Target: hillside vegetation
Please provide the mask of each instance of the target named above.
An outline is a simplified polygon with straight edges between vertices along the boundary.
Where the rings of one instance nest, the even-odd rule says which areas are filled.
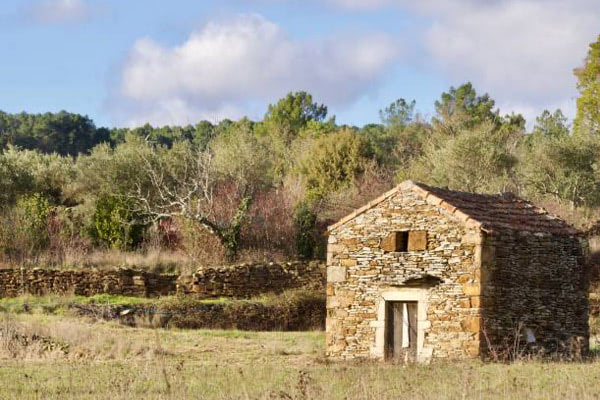
[[[600,213],[600,121],[597,114],[600,41],[591,44],[585,64],[575,70],[581,95],[574,125],[558,110],[542,112],[528,133],[522,115],[502,114],[488,94],[478,94],[470,82],[447,90],[435,104],[435,115],[428,119],[416,111],[416,102],[399,99],[380,111],[381,122],[358,127],[338,125],[326,106],[315,102],[310,94],[297,91],[270,105],[262,121],[224,120],[216,124],[205,121],[182,127],[97,128],[88,117],[66,113],[36,115],[0,113],[0,258],[4,264],[97,264],[114,253],[117,262],[128,262],[123,252],[135,251],[143,256],[137,262],[153,264],[143,257],[168,252],[169,257],[157,256],[161,263],[213,263],[236,259],[300,257],[312,258],[324,256],[324,227],[405,178],[464,191],[495,193],[509,191],[538,202],[580,226],[590,225]]]

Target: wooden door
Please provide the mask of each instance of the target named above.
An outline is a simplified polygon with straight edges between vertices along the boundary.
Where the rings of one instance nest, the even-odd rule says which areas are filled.
[[[417,326],[418,322],[417,317],[417,302],[388,302],[386,306],[386,359],[397,361],[413,361],[416,359],[417,347]]]

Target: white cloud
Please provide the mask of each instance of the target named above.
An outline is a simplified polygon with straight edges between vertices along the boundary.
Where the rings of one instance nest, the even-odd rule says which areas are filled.
[[[470,79],[478,90],[489,92],[499,105],[512,105],[527,115],[537,115],[543,109],[562,104],[572,116],[574,99],[577,95],[572,69],[581,64],[590,42],[594,41],[599,33],[600,8],[597,0],[425,0],[378,0],[374,3],[367,0],[328,0],[347,8],[376,6],[402,8],[424,21],[419,37],[419,46],[423,46],[429,58],[422,62],[457,85]]]
[[[76,23],[84,21],[90,17],[91,13],[90,6],[83,0],[39,0],[29,5],[27,12],[31,19],[37,22],[45,24],[55,24]]]
[[[501,103],[519,103],[539,109],[566,102],[576,96],[575,81],[572,70],[580,64],[585,56],[588,43],[593,41],[598,31],[597,22],[600,16],[600,11],[583,2],[576,6],[569,2],[531,0],[527,1],[496,1],[486,5],[462,3],[440,14],[435,11],[429,11],[434,18],[433,24],[426,30],[424,38],[425,44],[438,68],[454,80],[473,80],[477,87],[489,92]]]
[[[257,15],[237,17],[229,21],[213,22],[192,33],[183,44],[173,47],[167,47],[149,38],[137,40],[120,70],[120,80],[113,108],[117,122],[137,123],[147,121],[156,124],[170,124],[194,122],[203,118],[219,119],[225,117],[236,118],[251,111],[258,103],[263,106],[293,90],[308,90],[316,99],[329,105],[345,105],[351,103],[376,85],[388,66],[396,59],[399,53],[398,45],[390,37],[381,34],[330,38],[326,40],[305,42],[291,39],[281,27]]]
[[[394,0],[328,0],[332,3],[349,9],[374,9],[394,3]]]

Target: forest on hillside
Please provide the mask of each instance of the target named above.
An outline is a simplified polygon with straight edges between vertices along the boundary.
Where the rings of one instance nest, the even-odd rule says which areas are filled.
[[[53,114],[0,114],[0,260],[4,263],[31,263],[64,264],[72,252],[83,254],[99,249],[142,251],[152,248],[183,252],[194,262],[219,262],[247,257],[323,257],[325,226],[405,179],[471,192],[494,193],[510,191],[545,206],[580,226],[590,225],[600,209],[600,37],[589,48],[585,63],[574,71],[580,93],[575,121],[569,121],[560,110],[546,110],[537,117],[531,133],[527,131],[525,118],[517,114],[503,114],[489,95],[478,93],[470,82],[450,89],[435,102],[435,115],[427,119],[418,113],[416,102],[400,98],[380,111],[380,122],[358,127],[337,124],[334,116],[329,116],[327,106],[314,102],[309,92],[293,92],[269,106],[263,120],[224,120],[216,124],[205,121],[186,126],[99,129],[89,117],[65,112]]]

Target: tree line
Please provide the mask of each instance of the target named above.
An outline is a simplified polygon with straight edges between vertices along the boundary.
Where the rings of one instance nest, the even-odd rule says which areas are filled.
[[[99,248],[137,249],[149,245],[184,250],[195,260],[234,259],[244,252],[307,257],[324,256],[324,227],[404,179],[470,192],[493,193],[510,191],[531,200],[545,202],[566,213],[576,213],[582,220],[594,214],[600,206],[600,38],[591,44],[584,64],[575,70],[580,93],[575,121],[571,124],[560,110],[546,110],[538,116],[531,132],[527,132],[525,120],[521,114],[502,114],[489,94],[479,94],[470,82],[448,89],[435,103],[435,115],[427,120],[417,112],[415,101],[400,98],[380,111],[380,122],[358,127],[337,124],[325,105],[316,103],[308,92],[293,92],[269,106],[263,120],[224,120],[216,124],[206,121],[182,127],[97,128],[89,117],[63,112],[52,114],[0,114],[0,252],[3,259],[11,261],[45,259],[55,263],[63,262],[66,252]]]

